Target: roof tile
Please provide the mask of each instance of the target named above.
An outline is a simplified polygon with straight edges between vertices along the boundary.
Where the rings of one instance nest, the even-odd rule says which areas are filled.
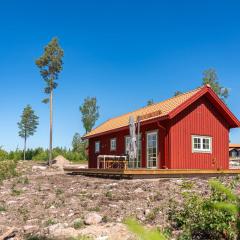
[[[129,116],[133,116],[136,121],[138,116],[150,116],[146,119],[142,120],[143,121],[151,119],[158,117],[163,117],[167,115],[198,92],[202,89],[202,87],[196,89],[189,92],[187,92],[177,96],[155,104],[141,108],[137,110],[108,120],[100,125],[84,136],[84,138],[88,138],[93,136],[99,134],[113,130],[123,127],[128,126],[129,122]]]

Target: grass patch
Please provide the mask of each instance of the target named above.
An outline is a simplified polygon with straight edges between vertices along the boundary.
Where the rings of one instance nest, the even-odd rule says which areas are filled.
[[[155,207],[146,217],[147,222],[148,221],[152,221],[156,219],[158,212],[159,214],[160,208],[159,207]]]
[[[0,212],[5,212],[6,211],[6,207],[0,205]]]
[[[25,185],[29,184],[29,180],[28,177],[19,177],[17,181],[18,184],[24,184]]]
[[[11,160],[2,160],[4,161],[0,161],[0,184],[3,180],[11,178],[12,177],[17,176],[16,165],[17,167],[17,161]]]
[[[109,222],[109,218],[105,215],[104,217],[103,215],[102,222],[105,223]]]
[[[56,195],[58,196],[64,193],[64,191],[63,190],[58,188],[57,190],[56,188]]]
[[[74,229],[77,229],[75,230],[82,228],[84,226],[84,222],[80,219],[79,220],[75,220],[73,225]]]
[[[19,196],[22,192],[22,190],[20,190],[16,189],[14,185],[13,186],[11,190],[11,195],[14,196]]]
[[[113,197],[112,192],[108,191],[109,192],[106,192],[105,196],[109,199],[111,200]]]
[[[96,212],[100,212],[100,207],[96,206],[97,207],[90,208],[89,211]]]
[[[45,223],[46,228],[47,227],[53,225],[57,223],[54,219],[48,219]]]
[[[83,236],[79,236],[75,238],[71,238],[68,240],[93,240],[93,238],[92,237],[81,235]]]
[[[182,189],[187,190],[191,190],[193,188],[194,184],[192,181],[184,181],[183,183],[182,181],[181,187]]]

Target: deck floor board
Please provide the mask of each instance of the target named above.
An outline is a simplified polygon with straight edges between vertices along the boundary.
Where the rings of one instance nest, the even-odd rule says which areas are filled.
[[[236,175],[240,174],[240,169],[230,169],[220,170],[214,169],[210,170],[198,169],[148,169],[144,168],[134,169],[107,169],[85,168],[80,168],[77,166],[69,165],[64,167],[65,173],[72,174],[78,174],[86,176],[104,177],[113,178],[125,178],[129,179],[136,178],[159,178],[194,177],[208,177],[224,175]]]

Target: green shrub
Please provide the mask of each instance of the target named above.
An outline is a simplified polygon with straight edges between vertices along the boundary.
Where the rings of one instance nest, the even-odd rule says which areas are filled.
[[[0,182],[1,182],[6,179],[16,176],[17,176],[16,168],[17,164],[17,162],[13,160],[6,160],[4,161],[0,161]]]
[[[73,225],[74,229],[79,229],[83,227],[84,226],[84,222],[80,219],[76,220],[75,220]]]
[[[9,159],[8,158],[8,153],[0,147],[0,161],[5,160]]]
[[[235,239],[236,235],[236,215],[229,211],[219,211],[219,209],[212,207],[217,201],[221,201],[226,197],[221,193],[212,188],[209,196],[202,196],[196,193],[192,193],[186,192],[182,194],[184,199],[182,208],[177,207],[175,203],[171,204],[169,215],[169,219],[174,222],[173,227],[177,228],[183,231],[179,239],[183,240],[198,239]]]
[[[45,223],[46,228],[47,227],[53,225],[57,223],[54,219],[48,219]]]
[[[6,211],[6,207],[2,205],[0,205],[0,212],[5,212]]]
[[[41,151],[39,152],[35,155],[33,156],[32,160],[39,161],[47,161],[48,159],[48,153],[45,151]]]
[[[18,149],[14,150],[16,151],[10,151],[8,154],[8,159],[11,160],[22,160],[23,158],[23,151],[22,151]]]

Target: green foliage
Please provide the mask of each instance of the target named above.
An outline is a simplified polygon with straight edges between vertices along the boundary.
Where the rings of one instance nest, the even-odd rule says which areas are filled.
[[[81,152],[84,147],[84,151],[85,150],[85,146],[84,142],[83,142],[81,137],[79,133],[75,133],[73,137],[72,144],[72,148],[74,152]]]
[[[49,105],[50,115],[50,140],[49,155],[49,159],[48,164],[51,165],[52,161],[52,135],[53,137],[52,130],[52,126],[53,104],[53,90],[57,88],[58,85],[56,81],[57,80],[62,69],[63,62],[62,59],[64,55],[64,51],[61,48],[58,42],[58,38],[53,38],[45,48],[44,47],[44,52],[42,56],[38,59],[37,59],[35,63],[39,67],[41,75],[46,84],[44,91],[49,97],[44,99],[42,102],[46,104],[46,103],[50,103]]]
[[[12,160],[22,160],[23,158],[23,151],[18,149],[14,150],[16,151],[10,151],[8,154],[8,155],[7,159]],[[31,158],[26,158],[29,159]]]
[[[226,198],[226,194],[233,199],[233,197],[228,189],[223,189],[222,185],[217,188],[215,182],[213,182],[210,195],[206,195],[202,196],[195,193],[185,192],[183,194],[184,199],[182,208],[177,207],[176,203],[172,202],[170,209],[169,216],[170,220],[173,222],[173,226],[183,231],[179,239],[183,240],[192,239],[235,239],[236,235],[236,223],[237,219],[234,211],[228,211],[226,207],[225,210],[221,211],[218,209],[224,205],[216,205],[217,201],[221,201]],[[229,210],[231,207],[229,205]]]
[[[222,87],[218,81],[218,77],[216,72],[215,70],[210,68],[210,69],[205,70],[203,73],[203,78],[202,85],[204,85],[209,84],[211,87],[215,92],[222,100],[226,100],[229,95],[228,89],[224,87]]]
[[[79,108],[80,111],[82,115],[82,120],[86,133],[90,132],[95,124],[99,117],[99,106],[97,106],[97,101],[96,97],[88,97],[84,99],[84,103]]]
[[[74,229],[79,229],[83,227],[84,227],[84,222],[80,219],[76,220],[75,220],[73,224]]]
[[[41,151],[32,157],[32,160],[39,161],[47,161],[48,159],[48,151],[43,150]]]
[[[17,176],[16,165],[17,167],[17,162],[13,160],[3,160],[5,161],[0,161],[0,183],[4,180],[12,177]]]
[[[3,150],[0,146],[0,161],[5,160],[8,158],[8,155],[7,151]]]
[[[36,60],[35,64],[39,67],[41,75],[46,84],[44,91],[46,94],[50,94],[50,92],[54,90],[57,86],[56,79],[57,81],[60,71],[61,73],[63,63],[62,61],[63,55],[64,57],[64,52],[59,45],[58,39],[57,38],[53,38],[44,49],[44,53],[43,54],[40,58]],[[44,99],[45,104],[49,100]]]
[[[156,218],[159,212],[160,208],[158,207],[153,208],[147,215],[146,218],[147,221],[154,221]]]
[[[182,94],[182,92],[177,90],[176,92],[175,90],[174,96],[178,96]]]
[[[73,237],[68,240],[93,240],[93,238],[89,236],[84,235],[80,235],[82,236],[74,237]]]
[[[6,207],[1,205],[0,206],[0,212],[5,212],[6,211]]]
[[[157,230],[156,229],[152,230],[148,230],[146,229],[135,220],[130,218],[125,221],[125,223],[130,231],[135,234],[136,234],[139,239],[144,240],[166,240],[166,237],[161,233]]]
[[[53,156],[54,158],[58,156],[59,155],[61,155],[67,159],[73,162],[83,162],[87,161],[87,157],[85,153],[85,150],[81,152],[75,152],[71,150],[57,147],[53,149]],[[42,148],[37,148],[35,149],[27,149],[26,152],[26,157],[28,160],[41,161],[47,161],[48,159],[48,150],[46,150]],[[17,160],[21,160],[23,155],[23,151],[16,149],[18,150],[12,151],[11,151],[8,153],[4,151],[4,159]],[[1,155],[1,150],[0,153]]]
[[[191,190],[192,189],[194,184],[193,183],[192,181],[183,181],[181,185],[181,188],[187,190]]]
[[[234,216],[234,218],[236,218],[236,226],[237,238],[235,239],[240,239],[240,199],[230,188],[225,186],[221,183],[219,181],[211,180],[210,183],[210,185],[215,192],[221,195],[223,195],[223,198],[217,199],[213,204],[213,209],[217,210],[220,212],[226,212]]]
[[[108,199],[112,199],[113,197],[113,196],[111,191],[107,191],[106,194],[105,194]]]
[[[36,131],[37,127],[39,123],[38,121],[39,117],[35,115],[34,110],[30,107],[32,106],[28,105],[24,108],[22,115],[21,116],[21,120],[22,121],[18,122],[19,132],[19,136],[25,139],[29,137],[30,136],[34,135],[34,134]]]
[[[45,223],[46,228],[47,227],[53,225],[57,223],[54,219],[48,219]]]
[[[26,158],[26,154],[25,156],[26,148],[26,141],[28,137],[34,135],[35,132],[39,123],[38,119],[40,118],[34,114],[34,112],[30,105],[27,105],[24,109],[22,114],[21,116],[21,120],[22,121],[18,122],[19,132],[19,136],[23,138],[24,140],[24,161]]]
[[[147,106],[150,106],[154,104],[154,103],[153,99],[149,99],[147,102]]]

